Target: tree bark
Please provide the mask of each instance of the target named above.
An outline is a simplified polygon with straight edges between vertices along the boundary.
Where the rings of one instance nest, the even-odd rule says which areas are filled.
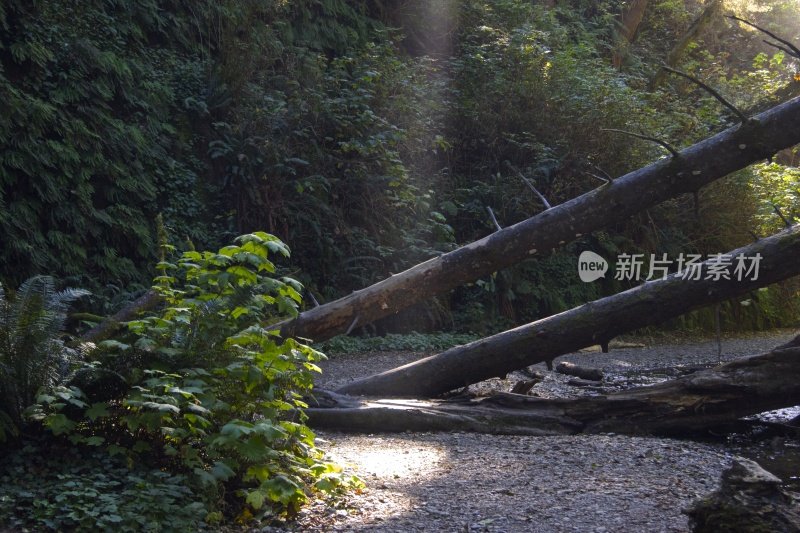
[[[674,68],[687,49],[690,43],[697,39],[698,35],[705,29],[719,10],[721,5],[721,0],[713,0],[706,5],[702,12],[692,23],[678,42],[673,47],[667,57],[665,62],[667,66]],[[653,90],[661,84],[666,76],[666,70],[659,68],[650,84],[650,90]]]
[[[792,346],[777,348],[765,354],[739,359],[717,367],[651,386],[635,388],[606,395],[568,399],[545,399],[510,393],[501,393],[485,398],[455,401],[384,400],[370,401],[317,391],[329,406],[306,409],[311,427],[363,432],[433,431],[470,431],[503,434],[551,435],[606,432],[671,435],[706,434],[709,429],[722,427],[742,417],[774,409],[800,404],[800,336]]]
[[[410,364],[368,377],[341,387],[338,392],[346,394],[387,397],[431,397],[493,377],[503,377],[508,373],[592,345],[612,339],[622,333],[658,323],[703,306],[729,299],[800,273],[800,224],[775,235],[729,253],[732,258],[742,254],[746,257],[761,256],[757,280],[743,275],[741,281],[729,271],[729,279],[707,279],[709,260],[703,263],[701,279],[684,279],[676,273],[660,280],[650,281],[624,292],[576,307],[568,311],[425,358]]]
[[[154,308],[162,302],[161,296],[155,290],[151,289],[112,316],[108,318],[82,335],[79,341],[96,343],[106,339],[118,330],[124,323],[133,319],[140,313]]]
[[[679,157],[662,159],[648,166],[630,173],[583,195],[451,252],[429,260],[348,296],[301,313],[297,318],[274,325],[283,335],[306,338],[319,342],[346,332],[354,323],[365,325],[416,303],[532,257],[541,257],[583,235],[625,219],[638,212],[684,193],[690,193],[730,173],[800,142],[800,97],[775,107],[757,116],[747,124],[729,129],[681,151]]]
[[[627,50],[629,46],[635,39],[640,25],[645,13],[648,4],[648,0],[632,0],[630,4],[621,17],[618,35],[618,41],[613,54],[612,61],[613,66],[617,69],[621,68],[624,57],[627,55]]]

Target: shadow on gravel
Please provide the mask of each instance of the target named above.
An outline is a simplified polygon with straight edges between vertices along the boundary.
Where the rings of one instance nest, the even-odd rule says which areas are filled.
[[[353,499],[350,511],[335,519],[335,530],[370,531],[688,531],[688,520],[681,511],[694,500],[714,490],[733,453],[751,458],[783,479],[790,490],[800,490],[800,441],[785,432],[769,433],[799,413],[800,409],[786,409],[758,416],[773,427],[744,424],[739,432],[702,442],[697,441],[603,435],[555,437],[531,437],[449,433],[359,435],[319,432],[332,459],[348,467],[365,480],[369,490]],[[597,352],[569,354],[556,359],[603,370],[609,390],[657,383],[746,355],[761,353],[793,338],[797,331],[785,330],[723,339],[721,358],[714,339],[619,349],[607,354]],[[324,363],[319,385],[329,388],[430,355],[391,352],[340,356]],[[541,395],[582,394],[554,378],[541,383]],[[492,380],[476,386],[476,390],[509,389],[520,376],[505,380]],[[543,364],[534,369],[546,370]]]

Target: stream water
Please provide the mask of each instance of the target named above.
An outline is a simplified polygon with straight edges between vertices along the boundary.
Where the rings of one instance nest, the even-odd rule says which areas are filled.
[[[788,430],[779,435],[774,435],[770,428],[756,429],[747,433],[733,435],[730,439],[731,448],[736,453],[754,460],[764,468],[782,479],[786,488],[796,492],[800,492],[800,427],[794,430]],[[789,408],[758,414],[750,419],[776,423],[785,424],[800,416],[800,406]]]
[[[753,460],[782,480],[786,489],[800,493],[800,423],[800,406],[796,406],[762,413],[746,418],[754,423],[752,427],[715,441],[721,444],[731,452]],[[679,377],[713,364],[687,367],[674,367],[642,371],[633,371],[605,377],[610,382],[619,384],[620,388],[653,384]],[[763,426],[757,425],[759,421],[767,423]]]

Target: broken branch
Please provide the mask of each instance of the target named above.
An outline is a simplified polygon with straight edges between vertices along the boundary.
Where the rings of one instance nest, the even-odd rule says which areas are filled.
[[[546,211],[552,208],[551,204],[548,201],[536,188],[530,180],[523,175],[521,171],[520,171],[510,163],[506,161],[506,163],[512,170],[516,172],[521,179],[537,197],[538,197],[545,207]]]
[[[741,22],[754,28],[783,44],[787,46],[790,50],[786,50],[781,48],[791,55],[792,55],[800,60],[800,49],[788,41],[765,29],[760,27],[749,21],[734,15],[727,15],[728,18]],[[779,47],[772,43],[766,42],[772,46]]]
[[[650,141],[655,143],[661,146],[667,150],[671,153],[672,157],[678,157],[679,155],[678,151],[674,149],[671,145],[666,142],[662,140],[657,138],[636,133],[624,130],[608,128],[604,128],[600,130],[603,131],[617,133],[622,134],[644,140]]]
[[[498,222],[497,219],[491,207],[487,206],[486,208],[495,227],[498,231],[503,229]]]
[[[676,69],[674,69],[664,64],[662,68],[669,72],[685,78],[691,81],[705,90],[736,115],[743,124],[747,123],[748,119],[742,112],[727,100],[717,91],[696,78],[686,73]]]
[[[777,205],[773,204],[772,203],[773,210],[780,218],[788,229],[792,227],[792,225],[788,219],[784,216]]]

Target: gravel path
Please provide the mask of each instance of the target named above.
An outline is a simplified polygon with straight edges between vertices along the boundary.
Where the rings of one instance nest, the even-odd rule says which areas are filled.
[[[304,531],[370,531],[393,532],[439,531],[544,532],[656,532],[689,531],[688,520],[681,512],[691,501],[713,490],[732,457],[722,445],[682,440],[630,437],[614,435],[539,437],[502,436],[458,433],[411,433],[387,435],[352,435],[318,431],[322,448],[335,460],[362,478],[368,487],[362,493],[351,495],[335,509],[319,500],[303,511],[291,528]],[[714,339],[653,344],[639,339],[646,347],[614,349],[608,354],[591,352],[565,355],[561,359],[620,375],[679,365],[692,365],[717,361],[717,347]],[[337,357],[325,363],[319,385],[328,388],[419,358],[425,354],[378,353]],[[797,332],[786,330],[755,335],[726,337],[723,341],[723,359],[765,351],[792,338]],[[576,387],[567,387],[560,377],[550,374],[532,391],[544,396],[569,394]],[[504,380],[493,380],[475,387],[475,391],[510,388],[517,376]]]

